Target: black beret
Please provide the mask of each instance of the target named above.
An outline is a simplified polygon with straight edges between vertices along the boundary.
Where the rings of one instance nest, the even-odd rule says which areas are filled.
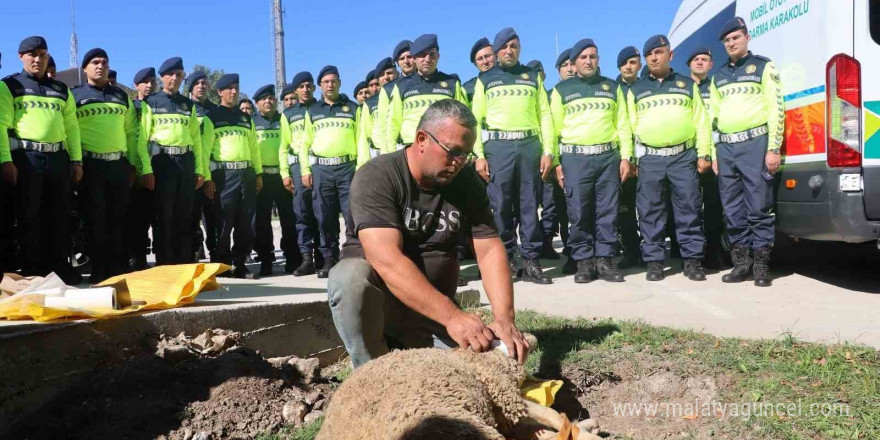
[[[411,55],[415,56],[424,53],[431,49],[439,49],[438,41],[436,34],[423,34],[416,38],[413,42],[410,49]]]
[[[365,78],[365,82],[368,83],[375,79],[376,79],[376,71],[374,70],[370,70],[372,71],[368,72]]]
[[[185,81],[187,93],[191,93],[195,85],[200,79],[207,78],[206,74],[200,70],[196,70],[189,75]]]
[[[113,70],[109,70],[108,77],[109,78],[116,79],[117,77],[117,71]]]
[[[314,79],[310,73],[306,71],[301,71],[296,74],[290,84],[294,89],[297,88],[301,84],[305,82],[309,82],[314,83]]]
[[[265,97],[270,96],[275,96],[275,84],[269,84],[261,87],[254,93],[253,98],[256,101],[258,101]]]
[[[377,65],[374,71],[376,76],[380,76],[384,71],[390,68],[394,68],[394,62],[390,57],[386,57],[381,60]]]
[[[641,56],[639,52],[635,47],[631,46],[627,46],[618,53],[617,60],[617,67],[619,68],[625,64],[626,64],[629,59],[635,57],[639,57]]]
[[[223,90],[239,84],[239,75],[236,73],[229,73],[225,74],[218,79],[216,83],[216,90]]]
[[[392,55],[392,59],[396,62],[401,55],[401,54],[405,52],[410,51],[412,43],[410,40],[403,40],[397,44],[394,49]]]
[[[43,37],[39,36],[32,36],[24,39],[20,42],[18,53],[20,54],[28,52],[35,50],[40,49],[48,50],[47,43]]]
[[[596,43],[591,39],[587,38],[579,40],[571,49],[570,57],[571,61],[577,59],[581,53],[588,48],[592,47],[597,48]]]
[[[135,75],[133,80],[134,84],[139,84],[147,81],[156,78],[156,70],[152,67],[147,67],[149,68],[144,68],[138,71]]]
[[[358,92],[363,89],[367,88],[367,83],[363,81],[361,81],[355,86],[354,90],[353,95],[357,95]]]
[[[339,73],[337,67],[333,65],[328,65],[326,66],[325,66],[319,71],[318,80],[320,82],[324,76],[332,74],[339,76]]]
[[[52,68],[56,68],[56,64],[53,57],[50,54],[47,64],[47,69]]]
[[[690,64],[693,59],[694,58],[698,55],[702,54],[707,55],[711,58],[712,56],[711,51],[708,47],[704,46],[698,46],[689,56],[687,59],[686,64]]]
[[[565,62],[570,60],[571,49],[566,49],[560,53],[556,61],[555,66],[557,70],[562,66]]]
[[[476,42],[472,47],[470,53],[470,62],[474,64],[477,53],[481,50],[486,47],[491,47],[491,44],[488,39],[489,38],[483,37]]]
[[[246,98],[241,98],[239,101],[239,106],[243,103],[248,103],[252,105],[253,107],[253,103],[250,99]]]
[[[157,72],[161,75],[164,75],[169,72],[175,70],[184,70],[182,58],[178,57],[173,57],[164,61],[160,66]]]
[[[109,58],[105,50],[101,48],[93,48],[86,52],[82,59],[81,64],[81,68],[85,68],[89,63],[92,59],[100,57],[103,58]]]
[[[288,95],[289,95],[295,92],[295,87],[291,84],[287,84],[282,90],[281,95],[280,95],[282,99]]]
[[[540,71],[544,71],[543,65],[540,61],[536,59],[537,60],[532,60],[527,63],[526,66],[534,70]]]
[[[740,30],[744,30],[748,33],[748,30],[744,20],[740,17],[734,17],[726,22],[722,27],[719,39],[723,40],[726,35],[735,31]]]
[[[518,37],[516,31],[511,27],[507,27],[498,32],[495,37],[492,46],[494,51],[497,52],[508,42],[513,39]]]
[[[669,45],[669,41],[667,37],[661,34],[653,36],[647,40],[644,46],[643,53],[646,57],[648,53],[657,48]]]

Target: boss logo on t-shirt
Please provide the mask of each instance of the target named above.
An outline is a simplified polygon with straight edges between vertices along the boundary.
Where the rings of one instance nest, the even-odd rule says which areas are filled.
[[[407,229],[414,232],[419,231],[423,233],[428,233],[430,229],[434,229],[430,232],[456,232],[460,230],[461,226],[461,215],[459,211],[452,210],[448,212],[442,211],[435,217],[435,212],[423,212],[407,207],[404,212],[404,221]]]

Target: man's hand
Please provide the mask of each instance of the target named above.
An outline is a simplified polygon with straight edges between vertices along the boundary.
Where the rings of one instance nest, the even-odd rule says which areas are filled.
[[[211,181],[208,181],[204,182],[203,189],[205,195],[209,200],[213,200],[215,196],[216,186],[215,187],[215,183],[212,179]]]
[[[697,170],[699,174],[703,174],[707,172],[712,166],[712,162],[706,160],[702,158],[699,158],[697,164]]]
[[[716,160],[712,162],[712,169],[716,176],[719,176],[720,174],[718,162],[717,160]]]
[[[13,186],[17,184],[17,180],[18,172],[14,162],[10,161],[3,163],[0,167],[0,173],[2,173],[2,178],[3,182]]]
[[[768,151],[765,156],[765,164],[769,173],[772,175],[775,175],[779,168],[781,163],[781,155],[779,154]]]
[[[195,184],[195,190],[196,190],[200,189],[203,185],[205,181],[203,176],[199,175],[196,175]]]
[[[155,177],[153,173],[149,173],[151,174],[146,174],[142,176],[141,177],[141,183],[143,187],[151,191],[153,191],[155,187]]]
[[[501,340],[507,347],[509,356],[516,359],[520,364],[524,364],[528,352],[529,346],[522,333],[516,326],[512,320],[496,320],[487,327],[494,333],[496,338]]]
[[[549,175],[553,168],[553,157],[548,155],[542,155],[540,163],[540,166],[539,170],[542,180],[546,181]]]
[[[303,175],[302,178],[302,182],[304,186],[311,189],[313,185],[313,179],[311,174],[307,174],[309,175]]]
[[[71,177],[74,184],[78,183],[82,180],[83,174],[83,169],[81,164],[71,164],[70,167]]]
[[[262,190],[263,184],[262,177],[261,175],[257,175],[256,178],[256,188],[257,192],[260,192]]]
[[[476,352],[483,352],[489,349],[495,336],[491,330],[483,324],[479,317],[476,315],[457,310],[454,316],[446,322],[446,329],[450,336],[456,343],[463,348],[469,348]]]
[[[620,175],[621,183],[625,182],[631,176],[633,172],[632,170],[633,168],[630,162],[626,159],[622,159],[620,163],[619,171]]]
[[[490,172],[488,162],[485,158],[478,158],[475,162],[475,169],[482,179],[488,183],[490,178]]]
[[[295,189],[292,180],[292,178],[288,177],[287,177],[283,179],[283,185],[286,190],[292,194],[295,194]]]
[[[561,166],[557,166],[555,171],[556,175],[556,178],[557,182],[561,188],[564,188],[564,174],[563,170]]]

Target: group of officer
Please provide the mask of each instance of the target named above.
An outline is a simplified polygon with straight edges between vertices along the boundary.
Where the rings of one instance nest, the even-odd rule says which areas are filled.
[[[254,250],[263,275],[271,275],[274,254],[271,220],[274,207],[280,216],[285,273],[326,277],[339,258],[339,215],[350,229],[349,190],[355,171],[373,157],[410,146],[424,111],[437,100],[454,99],[470,106],[481,125],[471,164],[486,182],[492,211],[515,275],[542,285],[553,282],[540,267],[539,257],[560,258],[552,248],[553,235],[560,231],[568,261],[564,268],[579,284],[599,278],[615,283],[624,279],[613,260],[622,244],[626,265],[647,264],[647,280],[663,280],[666,235],[671,235],[683,260],[683,273],[691,280],[705,280],[703,262],[720,260],[722,216],[726,220],[734,268],[722,280],[735,283],[754,277],[756,285],[770,286],[769,255],[773,242],[773,175],[778,168],[784,120],[779,76],[772,61],[748,52],[749,33],[742,18],[734,18],[719,33],[730,58],[711,79],[712,53],[703,47],[688,55],[689,76],[672,70],[670,41],[661,34],[648,39],[641,54],[633,47],[624,48],[616,59],[620,74],[615,81],[600,74],[598,46],[587,38],[561,53],[555,65],[561,80],[550,92],[544,89],[545,72],[539,61],[520,64],[521,40],[511,27],[476,42],[469,55],[479,75],[462,84],[458,76],[439,71],[440,46],[434,33],[400,42],[353,91],[354,100],[341,93],[338,68],[327,65],[316,76],[300,71],[278,96],[273,85],[262,86],[250,100],[239,100],[239,75],[227,73],[213,84],[198,70],[185,79],[182,59],[170,57],[158,69],[144,68],[133,77],[138,99],[133,100],[110,82],[109,55],[102,49],[89,50],[81,61],[87,82],[71,90],[47,75],[48,49],[43,37],[28,37],[18,49],[25,70],[0,81],[0,204],[0,264],[36,276],[54,271],[71,284],[79,281],[69,261],[71,190],[79,183],[93,282],[145,266],[151,226],[157,265],[194,262],[207,246],[212,261],[232,264],[234,277],[253,278],[245,263]],[[206,99],[211,86],[219,92],[219,105]]]

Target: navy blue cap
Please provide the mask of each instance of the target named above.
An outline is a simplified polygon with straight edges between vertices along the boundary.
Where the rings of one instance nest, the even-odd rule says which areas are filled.
[[[379,76],[386,70],[390,68],[394,68],[394,62],[390,57],[386,57],[381,60],[377,65],[374,71],[375,75]]]
[[[403,52],[410,51],[412,44],[411,40],[403,40],[397,44],[394,49],[392,55],[392,59],[396,62]]]
[[[313,77],[310,72],[305,71],[301,71],[296,74],[293,79],[290,85],[293,89],[297,88],[300,85],[305,82],[309,82],[313,83],[315,82]]]
[[[439,50],[438,40],[436,34],[423,34],[416,38],[413,42],[410,49],[411,55],[415,56],[424,53],[433,48]]]
[[[711,58],[712,56],[711,51],[708,47],[704,46],[699,46],[694,49],[694,50],[689,56],[686,63],[687,64],[689,65],[693,59],[694,58],[698,55],[702,55],[703,54],[707,55]]]
[[[374,70],[370,70],[372,71],[368,72],[365,78],[365,82],[368,83],[375,79],[376,79],[376,71]]]
[[[254,93],[253,98],[256,101],[258,101],[265,97],[270,96],[275,96],[275,84],[269,84],[261,87]]]
[[[339,76],[338,68],[336,66],[332,65],[326,65],[328,66],[324,66],[319,72],[318,79],[319,83],[323,77],[330,74],[335,74]]]
[[[164,75],[169,72],[175,70],[184,70],[182,58],[178,57],[173,57],[164,61],[160,66],[157,72],[161,75]]]
[[[117,77],[117,71],[111,69],[108,73],[108,78],[116,79]]]
[[[47,43],[43,37],[39,36],[32,36],[24,39],[20,42],[18,53],[20,54],[28,52],[39,49],[43,49],[48,50]]]
[[[204,78],[207,78],[206,74],[203,71],[197,70],[193,72],[186,78],[185,82],[187,93],[191,93],[197,81]]]
[[[148,67],[140,70],[135,74],[133,81],[134,84],[139,84],[147,81],[151,79],[156,79],[156,70],[152,67]]]
[[[52,68],[56,68],[56,64],[53,57],[50,54],[47,64],[47,69]]]
[[[109,58],[105,50],[101,48],[93,48],[86,52],[82,59],[81,64],[81,68],[85,68],[89,63],[92,59],[100,57],[103,58]]]
[[[565,62],[570,60],[571,49],[566,49],[560,53],[557,59],[555,64],[555,68],[558,70]]]
[[[516,31],[511,27],[507,27],[498,32],[495,37],[492,46],[494,51],[497,52],[508,42],[513,39],[518,37]]]
[[[288,84],[283,88],[280,96],[282,99],[286,96],[295,92],[295,86],[292,84]]]
[[[723,40],[726,35],[735,31],[740,30],[744,30],[748,33],[748,29],[744,20],[740,17],[734,17],[726,22],[722,27],[719,39]]]
[[[595,43],[592,39],[587,38],[579,40],[571,49],[570,58],[572,61],[576,60],[583,51],[590,47],[597,48]]]
[[[540,71],[544,71],[543,65],[539,60],[535,59],[530,61],[526,64],[526,66],[534,70]]]
[[[365,81],[361,81],[355,86],[354,90],[353,95],[357,95],[358,92],[363,89],[367,88],[367,84]]]
[[[252,101],[248,98],[244,97],[246,98],[240,98],[239,102],[238,103],[239,107],[242,103],[248,103],[252,105],[253,107],[253,101]]]
[[[223,90],[239,84],[239,75],[236,73],[228,73],[230,74],[225,74],[218,79],[216,83],[216,90]]]
[[[478,52],[484,48],[492,46],[487,37],[483,37],[476,42],[472,47],[470,53],[470,59],[469,57],[471,63],[475,63],[475,59]]]
[[[639,57],[641,56],[639,52],[635,47],[631,46],[627,46],[620,51],[617,57],[617,67],[619,68],[625,64],[626,64],[629,59],[635,57]]]
[[[647,40],[643,48],[643,53],[646,57],[648,53],[657,48],[669,45],[669,39],[665,35],[659,34],[654,36],[653,36]]]

